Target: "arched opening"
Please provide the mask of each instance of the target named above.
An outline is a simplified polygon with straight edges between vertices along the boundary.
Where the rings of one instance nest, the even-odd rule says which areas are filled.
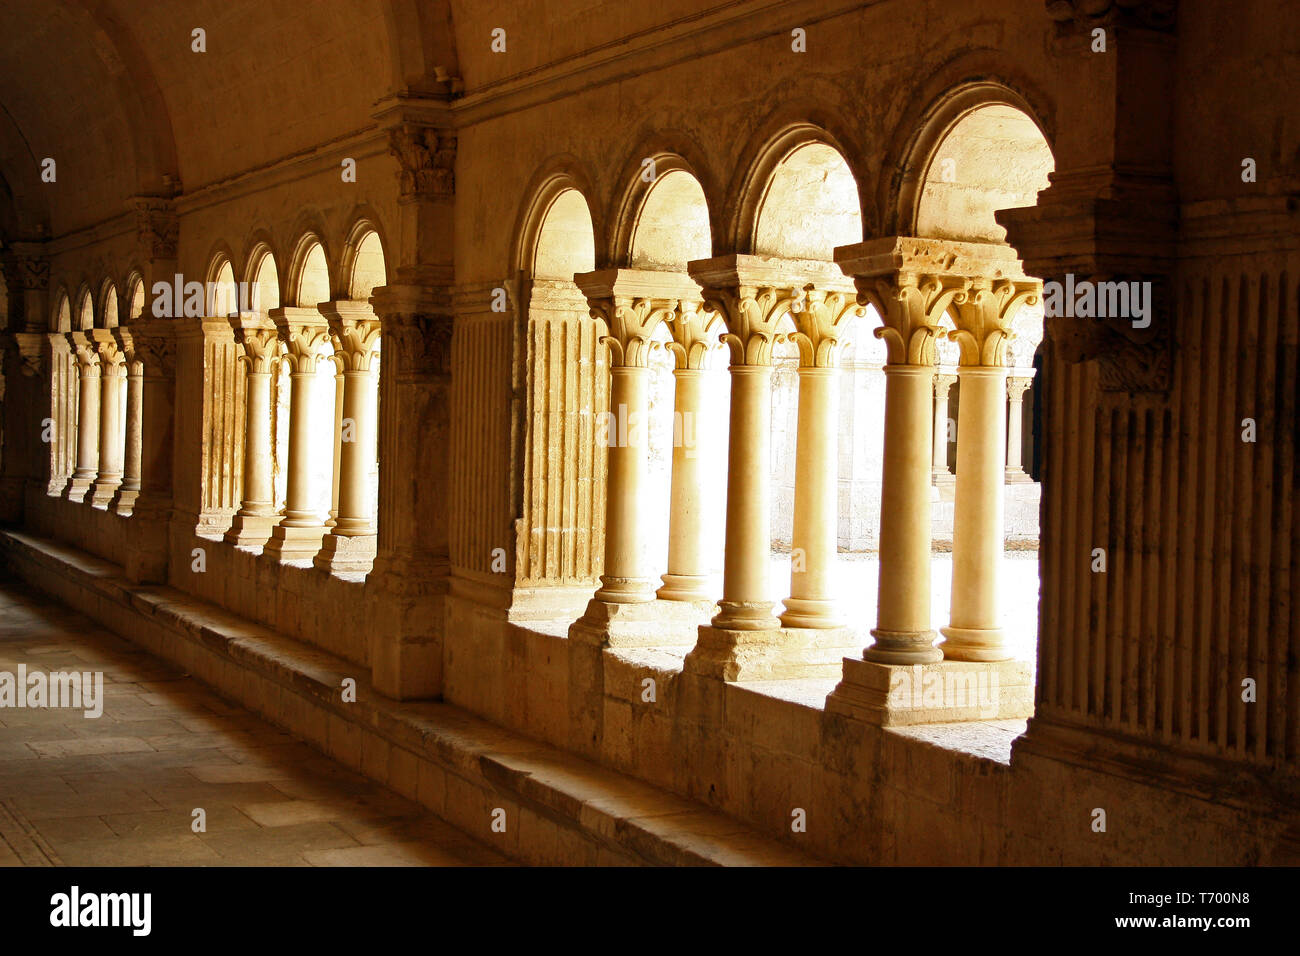
[[[1051,149],[1037,123],[1027,113],[1007,102],[979,104],[951,120],[928,157],[915,199],[914,230],[918,237],[1004,245],[1007,231],[995,221],[997,210],[1035,205],[1038,192],[1047,187],[1054,162]],[[1035,354],[1042,340],[1043,314],[1041,304],[1022,306],[1013,318],[1004,361],[1007,370],[1002,457],[1006,465],[1003,500],[1004,558],[1000,575],[1000,614],[1008,650],[1018,659],[1033,660],[1036,653],[1038,601],[1038,525],[1040,490],[1032,450],[1041,439],[1033,412]],[[975,437],[961,435],[961,386],[958,380],[958,353],[950,341],[940,340],[936,355],[936,382],[951,383],[945,410],[942,397],[936,392],[935,425],[956,433],[943,463],[936,452],[932,534],[941,547],[953,540],[955,515],[953,501],[959,445]],[[939,554],[932,573],[934,620],[948,620],[953,576],[951,556]]]
[[[863,234],[858,184],[844,156],[830,144],[816,140],[796,145],[775,166],[758,202],[751,246],[755,254],[790,259],[832,262],[835,248],[862,242]],[[840,550],[874,547],[875,533],[863,531],[863,525],[875,526],[869,503],[875,500],[877,513],[879,497],[856,496],[868,488],[879,488],[880,415],[867,411],[873,395],[884,393],[871,376],[873,349],[860,341],[862,320],[849,317],[836,332],[841,346],[836,398],[837,444],[835,462],[837,497],[836,539]],[[791,335],[797,330],[793,316],[788,313],[780,321],[781,338],[772,351],[770,451],[771,586],[778,598],[790,594],[795,503],[800,491],[796,484],[799,423],[800,352]],[[867,590],[853,577],[861,573],[859,567],[837,560],[835,593],[843,614],[858,628],[870,627],[870,616],[854,606],[854,597]],[[850,368],[843,367],[845,342],[855,347]]]
[[[280,306],[280,279],[274,256],[266,246],[258,246],[250,260],[251,266],[248,273],[252,276],[249,296],[252,310],[264,314]]]
[[[118,299],[116,287],[111,280],[105,280],[103,287],[103,303],[102,312],[104,328],[111,329],[119,326],[119,312]]]
[[[654,340],[661,346],[652,353],[649,398],[650,420],[645,514],[665,517],[655,523],[646,566],[656,578],[668,570],[669,540],[673,520],[694,520],[704,524],[703,538],[710,544],[701,570],[718,579],[710,582],[713,592],[720,593],[720,578],[725,550],[725,481],[708,481],[702,489],[700,514],[687,517],[672,515],[673,456],[677,445],[690,457],[702,459],[701,467],[705,475],[726,475],[730,381],[726,371],[725,350],[719,343],[724,326],[716,316],[703,333],[710,347],[701,365],[705,373],[699,412],[678,409],[676,371],[680,358],[670,347],[674,331],[664,322],[655,327]],[[704,191],[694,175],[682,168],[667,168],[646,190],[632,224],[627,260],[633,269],[686,274],[688,262],[709,257],[713,251],[709,211]]]
[[[296,305],[303,308],[310,308],[330,299],[329,271],[324,249],[319,241],[311,240],[301,260],[302,264],[297,286]]]
[[[81,331],[88,331],[94,327],[94,317],[93,298],[88,287],[82,287],[79,293],[76,315],[76,330]]]
[[[595,236],[587,200],[576,188],[555,182],[535,206],[532,248],[522,249],[522,265],[528,278],[526,329],[526,414],[520,510],[520,532],[516,553],[516,584],[531,588],[564,589],[567,601],[556,595],[547,616],[569,618],[584,606],[602,566],[605,466],[603,450],[597,444],[596,416],[608,409],[608,365],[605,348],[599,341],[604,325],[591,318],[585,297],[573,280],[574,274],[592,271],[595,265]],[[552,453],[557,447],[572,450],[560,456]]]
[[[128,322],[134,322],[142,317],[145,304],[145,292],[142,278],[137,274],[133,274],[128,281],[128,292],[127,299],[129,303]]]
[[[373,230],[366,232],[356,247],[349,284],[350,299],[364,301],[369,299],[374,289],[381,287],[387,283],[385,259],[378,233]]]
[[[208,313],[212,317],[227,317],[239,311],[240,305],[232,263],[228,258],[222,257],[211,272]]]

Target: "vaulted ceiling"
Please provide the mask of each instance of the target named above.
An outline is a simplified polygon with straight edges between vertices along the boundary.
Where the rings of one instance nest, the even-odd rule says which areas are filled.
[[[392,89],[434,89],[440,77],[458,75],[450,6],[426,0],[190,0],[5,0],[0,7],[0,233],[11,240],[63,235],[121,214],[133,195],[164,195],[200,187],[367,126],[376,100]],[[42,161],[55,159],[55,183],[41,181]],[[192,50],[195,29],[204,30],[206,53]]]

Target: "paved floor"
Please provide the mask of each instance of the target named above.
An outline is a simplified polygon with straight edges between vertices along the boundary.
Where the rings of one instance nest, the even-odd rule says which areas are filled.
[[[415,804],[350,771],[238,707],[229,704],[195,680],[73,612],[29,593],[22,583],[0,575],[0,865],[501,865],[508,861]],[[6,705],[3,689],[6,674],[18,677],[20,664],[29,672],[103,671],[103,716],[90,719],[79,709],[19,708]],[[203,809],[207,831],[194,833],[194,810]]]

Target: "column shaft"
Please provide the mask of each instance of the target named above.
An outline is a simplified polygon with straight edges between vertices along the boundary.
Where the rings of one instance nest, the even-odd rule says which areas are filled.
[[[881,516],[879,590],[877,628],[871,631],[877,642],[863,653],[866,660],[889,664],[916,664],[937,662],[943,654],[932,645],[935,635],[930,621],[931,535],[930,485],[931,481],[933,370],[931,366],[891,365],[885,366],[886,387]]]
[[[731,396],[723,594],[719,612],[713,619],[713,627],[743,630],[765,630],[778,628],[768,587],[770,556],[770,365],[731,365]]]
[[[79,360],[79,395],[76,469],[69,484],[68,498],[74,501],[82,501],[98,473],[101,384],[100,367]]]
[[[595,594],[596,599],[612,603],[638,603],[653,600],[654,596],[649,576],[645,571],[645,534],[640,496],[647,468],[647,447],[645,429],[647,403],[648,367],[616,365],[611,370],[609,437],[606,496],[605,562],[601,588]]]
[[[691,602],[710,600],[706,585],[704,526],[702,518],[703,475],[698,440],[706,372],[702,369],[679,368],[675,370],[675,415],[680,425],[680,441],[675,430],[672,464],[669,527],[668,571],[662,577],[663,585],[656,594],[660,599]]]
[[[796,477],[792,540],[791,592],[780,620],[787,627],[831,628],[841,626],[833,600],[833,574],[837,543],[837,369],[833,367],[800,367],[799,375],[798,431],[796,453]]]
[[[342,408],[341,419],[351,421],[351,441],[340,441],[338,489],[338,514],[333,533],[339,535],[369,535],[375,533],[374,516],[371,512],[371,498],[369,486],[369,472],[376,453],[378,392],[376,375],[371,370],[349,370],[343,373]]]
[[[266,516],[275,513],[272,465],[271,405],[272,387],[272,375],[270,371],[257,371],[249,370],[246,381],[246,419],[243,499],[239,513],[248,516]]]
[[[139,362],[129,362],[126,380],[126,402],[124,432],[123,477],[116,496],[116,506],[119,513],[130,514],[141,487],[143,370]]]
[[[941,629],[946,639],[941,648],[945,658],[972,661],[1009,660],[999,619],[999,585],[1004,546],[1004,517],[1006,369],[1002,367],[962,367],[958,371],[961,392],[957,476],[954,517],[952,606],[949,626]]]
[[[280,524],[285,527],[314,528],[321,525],[322,516],[313,509],[315,497],[310,466],[311,441],[314,429],[314,393],[318,382],[314,362],[305,370],[294,370],[290,376],[290,397],[289,456],[286,493],[285,519]]]
[[[125,367],[120,364],[105,364],[102,371],[99,448],[99,468],[92,499],[96,505],[107,505],[122,482],[123,468],[124,436],[122,429],[122,406],[126,382]]]

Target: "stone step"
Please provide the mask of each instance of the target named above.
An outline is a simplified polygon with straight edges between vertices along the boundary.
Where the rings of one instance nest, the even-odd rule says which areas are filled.
[[[221,693],[357,771],[426,806],[433,813],[519,861],[539,865],[815,865],[821,862],[758,833],[751,827],[713,809],[495,725],[457,707],[439,702],[394,702],[372,691],[367,670],[167,586],[133,584],[115,565],[63,544],[13,531],[0,531],[0,552],[9,568],[18,576],[157,655],[169,659]],[[356,702],[342,700],[346,679],[355,680]],[[492,827],[504,811],[505,833]]]

